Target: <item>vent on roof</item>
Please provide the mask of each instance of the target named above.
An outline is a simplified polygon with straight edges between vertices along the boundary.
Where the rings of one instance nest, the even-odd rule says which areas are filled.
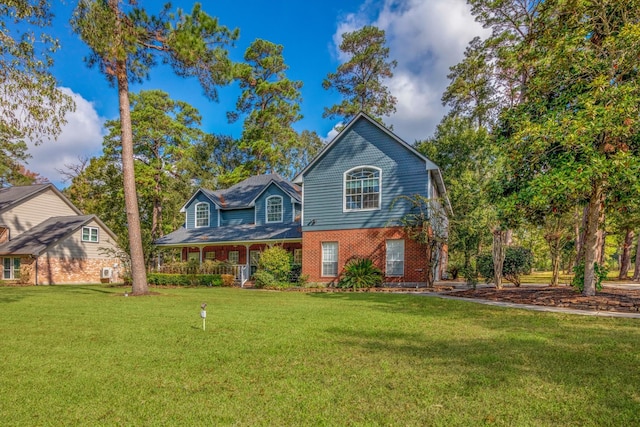
[[[112,269],[109,267],[103,267],[101,270],[101,279],[107,279],[111,278],[112,274]]]

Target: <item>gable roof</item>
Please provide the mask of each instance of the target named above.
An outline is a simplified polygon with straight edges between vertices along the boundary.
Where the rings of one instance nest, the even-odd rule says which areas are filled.
[[[213,191],[207,189],[201,188],[195,192],[193,196],[183,205],[181,211],[182,213],[200,192],[221,209],[239,209],[253,206],[256,199],[273,183],[297,202],[301,204],[301,192],[300,187],[287,181],[277,174],[264,174],[250,177],[226,189]]]
[[[73,210],[80,215],[83,213],[76,207],[51,183],[46,184],[37,184],[26,186],[15,186],[0,189],[0,213],[23,203],[33,197],[50,189]]]
[[[95,215],[80,215],[76,216],[71,216],[53,217],[46,220],[27,231],[21,234],[15,239],[11,240],[0,245],[0,255],[39,255],[46,250],[68,236],[75,232],[81,227],[94,220],[115,240],[115,236],[99,220]]]
[[[294,178],[293,183],[299,185],[303,183],[305,174],[341,140],[357,122],[364,120],[374,126],[387,135],[405,149],[425,163],[425,169],[433,172],[434,179],[439,193],[444,197],[447,206],[450,212],[452,211],[440,169],[435,163],[418,151],[380,123],[361,110],[336,136],[332,141],[328,143],[300,173]]]

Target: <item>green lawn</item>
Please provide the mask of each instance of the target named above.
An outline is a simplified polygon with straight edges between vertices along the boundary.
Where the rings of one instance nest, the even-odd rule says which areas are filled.
[[[145,297],[122,297],[123,289],[95,286],[55,286],[47,287],[0,288],[0,425],[292,425],[415,425],[640,425],[640,320],[575,316],[507,309],[414,295],[380,294],[310,294],[218,288],[157,290],[160,295]],[[207,328],[204,332],[199,314],[201,302],[207,302]]]

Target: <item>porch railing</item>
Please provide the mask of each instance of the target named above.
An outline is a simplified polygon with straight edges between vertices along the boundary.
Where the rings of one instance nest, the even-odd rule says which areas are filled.
[[[193,266],[183,265],[167,264],[165,265],[158,266],[153,270],[158,273],[179,274],[225,274],[234,276],[236,282],[242,286],[246,283],[249,278],[248,269],[246,265],[241,265],[237,264],[231,265],[205,266]]]

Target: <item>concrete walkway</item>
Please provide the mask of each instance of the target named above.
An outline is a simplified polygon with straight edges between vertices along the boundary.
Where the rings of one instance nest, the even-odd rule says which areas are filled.
[[[420,295],[471,302],[488,305],[501,307],[532,310],[535,311],[592,316],[626,318],[631,318],[640,319],[640,313],[631,313],[608,311],[579,310],[575,309],[558,307],[515,303],[472,298],[457,297],[452,295],[444,295],[438,292],[422,292],[417,295]],[[604,283],[603,288],[611,288],[635,290],[640,290],[640,283],[630,282],[632,283]],[[465,290],[469,289],[466,284],[453,284],[454,290]],[[543,288],[549,286],[540,284],[522,284],[521,287],[538,287]],[[476,287],[481,288],[493,287],[493,285],[480,284]],[[504,287],[512,287],[508,285]]]

